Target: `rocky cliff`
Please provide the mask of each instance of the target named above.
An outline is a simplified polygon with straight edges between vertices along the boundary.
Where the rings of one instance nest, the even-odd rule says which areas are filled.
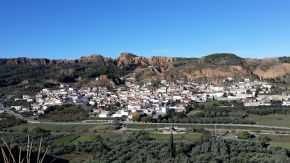
[[[173,64],[174,60],[173,58],[163,57],[155,57],[149,58],[137,56],[133,54],[129,53],[121,53],[121,55],[116,58],[115,61],[118,67],[121,68],[130,70],[134,69],[138,67],[159,66],[161,66],[167,68],[171,65]]]
[[[80,59],[72,60],[60,59],[62,60],[52,60],[44,58],[29,58],[25,57],[13,58],[0,58],[0,64],[23,64],[40,65],[59,64],[79,63],[84,62],[110,62],[114,61],[110,58],[107,58],[97,54],[98,55],[93,55],[81,57]]]
[[[227,77],[232,77],[237,79],[248,78],[264,78],[262,79],[278,78],[281,80],[288,80],[290,75],[290,61],[289,57],[274,58],[268,59],[245,59],[232,54],[225,53],[209,55],[201,58],[181,58],[159,57],[152,57],[148,58],[129,53],[122,53],[114,59],[105,57],[97,54],[88,56],[75,60],[56,60],[42,59],[22,58],[0,59],[0,66],[6,66],[9,70],[9,65],[32,65],[32,68],[26,68],[37,71],[43,70],[43,73],[48,72],[47,67],[49,67],[49,72],[52,73],[55,71],[61,74],[70,74],[70,77],[79,78],[96,77],[100,75],[106,75],[110,78],[120,77],[120,75],[130,74],[134,76],[138,79],[154,78],[157,79],[170,79],[185,78],[190,80],[205,81],[215,81]],[[0,73],[0,76],[9,77],[3,69],[2,76]],[[15,72],[16,78],[18,74],[22,72]],[[6,83],[10,80],[8,77]],[[113,74],[118,72],[118,75]]]

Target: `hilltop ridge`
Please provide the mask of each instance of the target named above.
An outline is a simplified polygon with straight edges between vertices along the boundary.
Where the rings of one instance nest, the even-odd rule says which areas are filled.
[[[244,78],[249,78],[269,80],[289,83],[290,79],[290,61],[289,57],[282,57],[266,59],[257,59],[243,58],[231,53],[217,53],[198,58],[164,57],[145,57],[130,53],[122,53],[115,58],[109,58],[99,54],[84,56],[75,60],[65,60],[67,59],[54,60],[43,58],[28,58],[24,57],[7,59],[7,58],[0,59],[0,87],[4,87],[12,85],[16,85],[26,80],[36,80],[44,82],[51,81],[56,82],[85,83],[89,80],[104,75],[115,84],[122,84],[120,78],[126,76],[133,76],[139,81],[154,79],[154,80],[163,79],[169,80],[182,78],[200,82],[217,82],[226,77],[231,77],[237,80]]]

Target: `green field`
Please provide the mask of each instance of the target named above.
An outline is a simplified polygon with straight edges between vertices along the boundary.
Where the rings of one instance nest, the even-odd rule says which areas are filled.
[[[96,136],[94,135],[84,135],[80,136],[71,142],[71,143],[86,142],[91,142],[95,140],[96,140]]]
[[[62,145],[72,142],[80,137],[76,135],[69,135],[67,136],[66,136],[59,138],[55,140],[54,139],[54,143],[58,145]]]
[[[257,124],[264,125],[273,126],[290,127],[290,115],[274,114],[270,114],[272,115],[258,116],[252,116],[252,115],[247,118],[247,120],[251,120],[257,123]]]
[[[271,141],[270,144],[270,146],[275,147],[281,147],[286,148],[290,150],[290,142],[281,142]]]

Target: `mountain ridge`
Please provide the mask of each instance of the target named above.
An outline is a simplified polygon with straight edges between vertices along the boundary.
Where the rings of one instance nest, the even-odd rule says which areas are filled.
[[[134,76],[138,81],[151,80],[160,80],[162,79],[171,80],[183,78],[189,80],[201,82],[212,82],[216,83],[227,77],[231,77],[237,80],[245,78],[262,79],[267,80],[271,79],[289,83],[290,81],[290,57],[282,57],[262,59],[243,58],[231,53],[217,53],[198,58],[174,57],[145,57],[130,53],[122,53],[115,58],[106,57],[99,54],[95,54],[81,57],[75,60],[68,60],[64,59],[56,60],[52,60],[44,58],[29,58],[25,57],[13,58],[0,58],[0,86],[4,87],[21,83],[25,80],[35,79],[40,80],[53,80],[59,82],[87,83],[86,80],[93,79],[102,75],[108,76],[105,79],[111,80],[118,84],[122,83],[120,78],[126,76]]]
[[[200,57],[177,57],[157,56],[146,57],[144,56],[140,56],[133,53],[120,53],[120,55],[119,55],[114,58],[110,57],[106,57],[105,55],[99,54],[92,54],[85,56],[81,56],[80,58],[76,59],[58,59],[40,58],[19,57],[11,58],[0,58],[0,64],[11,63],[9,64],[25,63],[29,63],[32,61],[39,62],[43,64],[52,63],[75,63],[82,62],[100,60],[98,59],[110,61],[115,61],[122,58],[129,58],[148,59],[152,60],[160,58],[173,59],[171,60],[186,59],[208,59],[214,57],[225,58],[227,57],[244,59],[253,60],[277,60],[281,59],[281,60],[285,59],[290,60],[290,57],[286,56],[274,57],[258,59],[259,58],[244,58],[237,55],[233,53],[215,53],[207,55]]]

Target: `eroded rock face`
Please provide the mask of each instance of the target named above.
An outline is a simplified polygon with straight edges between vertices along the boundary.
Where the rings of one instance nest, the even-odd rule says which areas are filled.
[[[281,77],[282,76],[286,75],[290,73],[290,64],[288,63],[279,63],[281,64],[274,65],[269,68],[265,70],[259,68],[255,69],[253,73],[260,77],[264,79],[273,78]]]
[[[99,54],[97,54],[95,55],[85,56],[80,58],[80,59],[76,61],[78,62],[112,62],[112,59],[111,58],[107,58]]]
[[[217,55],[206,58],[201,58],[195,60],[191,59],[163,57],[154,57],[148,58],[135,55],[131,53],[123,53],[114,59],[105,57],[99,54],[82,57],[76,60],[51,60],[43,58],[23,58],[0,59],[0,64],[17,64],[46,65],[53,65],[58,66],[58,69],[63,73],[72,73],[76,70],[72,67],[65,69],[63,64],[70,64],[87,62],[91,62],[107,64],[110,63],[110,65],[117,66],[118,68],[128,70],[128,72],[135,74],[139,78],[173,79],[182,77],[191,80],[196,80],[205,78],[208,80],[215,80],[227,77],[234,77],[238,79],[249,77],[260,77],[264,79],[281,77],[290,74],[290,63],[281,62],[278,58],[262,59],[244,59],[239,57],[231,56],[221,57]],[[80,71],[85,71],[86,67],[83,67],[84,70],[77,70]],[[215,56],[219,59],[214,59]]]
[[[174,60],[173,58],[161,57],[155,57],[149,58],[137,56],[133,54],[129,53],[123,53],[115,59],[115,62],[119,68],[131,70],[133,70],[140,66],[142,67],[151,66],[161,66],[167,68],[174,62]]]
[[[221,67],[209,68],[205,68],[198,70],[190,70],[192,71],[184,70],[180,70],[172,74],[173,76],[185,78],[189,80],[197,81],[199,80],[203,80],[205,79],[211,82],[216,82],[220,79],[223,79],[227,77],[232,77],[237,79],[242,78],[246,78],[251,75],[248,72],[240,66],[230,66],[228,67]]]
[[[110,86],[111,87],[115,85],[114,82],[105,75],[100,75],[102,76],[98,77],[96,81],[94,81],[95,85],[100,86]]]
[[[85,62],[101,62],[106,63],[111,62],[115,63],[118,67],[123,69],[132,70],[136,69],[138,67],[159,66],[160,66],[166,69],[171,68],[175,60],[174,58],[164,57],[155,57],[149,58],[133,55],[135,54],[127,53],[122,53],[121,55],[114,59],[104,57],[104,56],[98,54],[94,55],[86,56],[76,60],[53,60],[42,58],[25,58],[25,57],[6,59],[7,58],[0,59],[0,64],[26,64],[39,65],[60,64],[78,63]]]

